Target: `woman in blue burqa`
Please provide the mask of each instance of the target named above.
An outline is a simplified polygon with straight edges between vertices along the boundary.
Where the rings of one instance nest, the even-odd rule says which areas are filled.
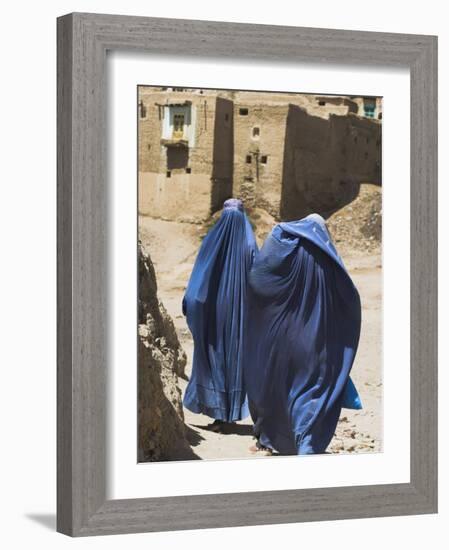
[[[321,216],[313,214],[299,221],[280,223],[270,233],[253,264],[249,279],[248,337],[246,343],[245,379],[258,449],[273,450],[281,454],[306,454],[323,453],[333,437],[342,407],[361,408],[360,398],[349,376],[358,345],[361,322],[361,307],[359,295],[336,250]]]
[[[247,279],[256,249],[255,238],[250,224],[244,212],[242,202],[237,199],[229,199],[224,202],[224,207],[220,218],[204,239],[195,262],[183,301],[183,311],[186,316],[188,326],[193,336],[194,348],[192,372],[184,397],[184,406],[193,412],[204,414],[216,420],[210,428],[219,430],[222,423],[231,423],[247,417],[249,413],[243,378],[243,344],[245,323]]]

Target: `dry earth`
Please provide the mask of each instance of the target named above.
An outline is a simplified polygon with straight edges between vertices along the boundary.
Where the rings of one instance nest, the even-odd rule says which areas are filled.
[[[382,277],[380,248],[370,243],[369,247],[338,247],[343,259],[360,293],[362,301],[362,330],[358,353],[352,372],[352,376],[361,396],[364,408],[360,411],[342,410],[336,433],[328,450],[332,453],[373,452],[381,450],[382,430],[382,372],[381,353]],[[140,239],[144,247],[151,255],[157,276],[159,297],[173,320],[181,343],[187,355],[186,375],[190,375],[192,362],[193,342],[181,310],[182,297],[205,229],[198,225],[140,217]],[[235,426],[228,434],[218,434],[206,429],[211,420],[203,415],[198,415],[184,409],[185,418],[193,451],[201,459],[222,459],[251,457],[248,449],[253,443],[251,432],[251,422],[249,418]],[[259,242],[267,231],[266,225],[270,222],[261,212],[256,212],[254,221]],[[183,394],[188,381],[180,379],[181,389]],[[263,219],[263,231],[257,231],[257,225]]]

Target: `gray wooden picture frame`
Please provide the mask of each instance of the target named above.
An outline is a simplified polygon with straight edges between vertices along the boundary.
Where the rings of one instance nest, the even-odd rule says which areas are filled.
[[[221,527],[431,513],[437,512],[437,37],[430,36],[290,27],[75,13],[58,18],[58,412],[57,530],[74,536]],[[106,158],[106,54],[107,50],[133,50],[138,52],[236,59],[240,57],[267,60],[390,65],[409,68],[411,75],[411,392],[411,474],[409,483],[362,486],[117,500],[106,500],[106,380],[108,363],[106,322],[107,316],[107,258],[108,238]]]

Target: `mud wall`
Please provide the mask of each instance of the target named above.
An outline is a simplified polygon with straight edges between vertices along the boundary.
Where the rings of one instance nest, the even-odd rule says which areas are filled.
[[[214,138],[217,101],[216,95],[208,93],[203,94],[182,92],[152,92],[145,90],[139,97],[144,109],[144,117],[139,116],[139,214],[164,218],[198,222],[208,218],[211,210],[212,184],[213,172],[217,171],[217,179],[224,184],[227,193],[232,184],[229,174],[232,168],[227,173],[222,170],[226,160],[226,151],[217,156],[213,150],[219,146]],[[183,103],[188,101],[191,105],[191,123],[193,127],[194,141],[186,146],[165,144],[162,139],[163,131],[164,105],[178,102]],[[220,101],[220,112],[226,111],[226,99]],[[220,138],[225,131],[221,131]]]
[[[376,121],[361,118],[351,114],[344,117],[332,115],[327,119],[311,116],[299,107],[290,105],[285,130],[285,136],[280,213],[281,219],[297,219],[313,212],[317,212],[325,216],[353,200],[357,195],[360,183],[365,182],[381,184],[381,125]]]
[[[174,220],[195,223],[208,219],[210,214],[211,192],[211,179],[209,175],[199,174],[192,176],[188,174],[176,174],[167,179],[164,174],[150,173],[139,173],[138,188],[139,214],[167,220]]]
[[[353,200],[361,182],[380,183],[381,126],[379,121],[354,115],[359,103],[345,97],[281,94],[195,90],[180,92],[153,91],[144,87],[140,97],[144,116],[139,117],[139,214],[171,220],[201,222],[207,219],[230,195],[242,198],[247,206],[262,208],[277,219],[295,219],[316,210],[325,216]],[[164,130],[164,107],[167,103],[191,104],[191,123],[194,127],[194,141],[186,146],[174,146],[160,141]]]
[[[246,206],[252,207],[257,205],[274,215],[278,215],[281,192],[281,179],[283,159],[283,144],[285,133],[285,127],[288,105],[277,104],[269,105],[248,102],[246,103],[235,103],[234,111],[234,195],[243,199]]]

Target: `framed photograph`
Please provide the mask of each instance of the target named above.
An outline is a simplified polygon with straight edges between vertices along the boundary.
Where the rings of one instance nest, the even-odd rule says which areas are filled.
[[[427,36],[74,13],[58,18],[58,531],[73,536],[206,528],[431,513],[437,508],[437,38]]]

